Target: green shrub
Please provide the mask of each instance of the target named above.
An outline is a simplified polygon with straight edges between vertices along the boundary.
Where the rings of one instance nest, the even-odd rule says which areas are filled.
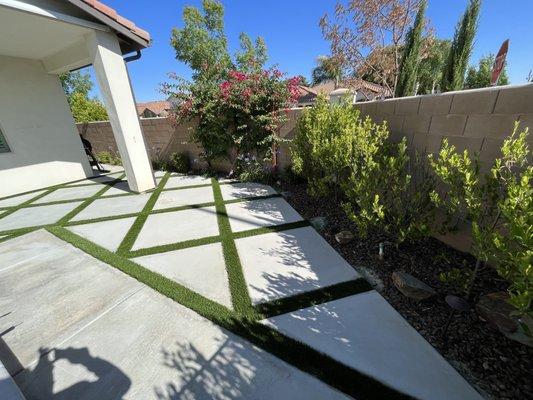
[[[185,173],[189,172],[190,168],[190,161],[187,153],[172,153],[170,157],[169,164],[169,169],[173,171],[181,173]]]
[[[367,118],[356,132],[352,149],[354,154],[350,167],[350,174],[343,186],[346,200],[343,204],[344,211],[356,224],[360,233],[364,236],[372,229],[378,228],[393,236],[397,243],[420,238],[429,235],[435,218],[435,207],[430,196],[435,186],[435,181],[429,172],[429,168],[417,155],[409,157],[405,138],[399,143],[390,143],[389,134],[386,124],[378,125]]]
[[[105,151],[101,151],[96,154],[97,159],[102,163],[111,165],[115,165],[119,166],[123,164],[122,163],[120,156],[111,152]]]
[[[533,191],[531,184],[533,177],[533,168],[530,163],[531,155],[527,142],[528,130],[517,134],[517,124],[512,134],[503,144],[501,157],[495,160],[489,173],[485,175],[481,173],[477,157],[471,157],[467,150],[461,154],[445,140],[438,158],[430,157],[430,161],[435,172],[447,189],[446,196],[433,193],[434,202],[445,209],[448,215],[463,215],[471,222],[473,243],[471,251],[477,258],[479,262],[489,262],[496,267],[499,274],[510,282],[509,291],[512,304],[523,314],[531,314],[533,297]]]
[[[291,146],[294,172],[307,180],[310,194],[315,196],[324,195],[332,191],[336,192],[350,162],[352,141],[355,133],[360,125],[359,112],[350,104],[346,102],[338,105],[330,105],[327,99],[323,96],[319,96],[313,107],[304,110],[297,123],[297,132]]]
[[[242,155],[237,158],[236,162],[235,173],[238,179],[242,181],[255,182],[264,182],[267,180],[268,174],[264,167],[262,163],[254,157],[249,155]]]

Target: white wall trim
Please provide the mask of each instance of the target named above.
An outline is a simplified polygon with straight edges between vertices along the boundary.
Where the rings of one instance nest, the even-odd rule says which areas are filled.
[[[110,28],[108,26],[97,23],[55,11],[50,10],[17,0],[0,0],[0,6],[18,10],[55,20],[92,29],[109,32]]]

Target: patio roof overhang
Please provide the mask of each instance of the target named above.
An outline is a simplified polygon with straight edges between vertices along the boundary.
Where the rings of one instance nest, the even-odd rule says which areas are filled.
[[[54,76],[93,64],[96,77],[128,179],[132,191],[141,192],[154,188],[155,183],[141,128],[135,106],[135,101],[124,58],[125,54],[145,48],[150,44],[150,35],[128,20],[117,14],[115,10],[96,0],[0,0],[0,56],[5,56],[40,62],[45,72]],[[19,93],[18,96],[31,96],[31,93]]]
[[[112,33],[116,35],[122,55],[143,49],[150,45],[150,37],[148,33],[136,27],[134,23],[110,11],[105,13],[81,0],[71,0],[64,2],[51,0],[38,2],[37,1],[0,0],[0,24],[2,31],[0,38],[0,54],[13,57],[41,60],[47,72],[57,74],[92,64],[91,56],[87,48],[86,42],[88,35],[95,31]],[[95,2],[103,7],[102,3]]]

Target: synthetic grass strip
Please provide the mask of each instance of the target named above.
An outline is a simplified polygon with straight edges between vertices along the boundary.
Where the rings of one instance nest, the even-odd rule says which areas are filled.
[[[83,238],[60,226],[47,227],[48,231],[60,239],[69,243],[97,259],[118,269],[166,296],[193,310],[199,309],[203,311],[205,317],[210,319],[219,316],[222,318],[229,318],[232,312],[222,305],[208,299],[178,283],[141,266],[134,262],[99,246]]]
[[[237,232],[233,234],[234,239],[239,239],[248,237],[253,236],[265,234],[299,228],[311,226],[307,220],[300,221],[272,226],[258,228],[244,231]]]
[[[275,300],[271,302],[255,305],[256,310],[261,319],[268,318],[278,315],[287,313],[331,301],[372,290],[371,285],[363,278],[348,281],[311,291],[288,297]]]
[[[218,181],[214,178],[212,178],[213,191],[217,216],[217,220],[222,244],[224,258],[226,266],[233,306],[235,311],[244,315],[253,315],[254,311],[251,302],[244,277],[240,260],[234,240],[222,195]]]
[[[105,263],[120,270],[164,295],[189,308],[204,317],[301,370],[317,377],[326,383],[355,398],[363,400],[368,399],[410,399],[411,397],[397,391],[367,375],[352,369],[324,354],[271,328],[240,314],[234,313],[225,307],[202,296],[177,283],[97,245],[59,226],[47,227],[52,234]]]
[[[171,174],[166,173],[160,181],[155,190],[150,197],[143,208],[141,212],[137,217],[125,236],[119,246],[116,253],[120,254],[127,253],[132,247],[146,221],[156,202],[160,194],[168,180]]]
[[[29,205],[33,202],[51,193],[61,186],[56,186],[45,191],[45,192],[35,196],[20,204],[16,206],[12,207],[11,207],[6,211],[1,214],[0,215],[0,219],[4,218],[20,209],[27,207]]]
[[[57,223],[58,225],[63,226],[92,203],[113,186],[122,180],[123,177],[125,177],[125,174],[120,175],[120,176],[90,197],[85,200],[78,206],[61,218]]]
[[[167,252],[177,250],[181,250],[187,248],[200,246],[215,243],[221,241],[221,237],[217,235],[217,236],[206,237],[198,239],[189,240],[181,242],[174,243],[156,246],[135,250],[125,251],[120,254],[128,258],[134,258],[149,255]]]

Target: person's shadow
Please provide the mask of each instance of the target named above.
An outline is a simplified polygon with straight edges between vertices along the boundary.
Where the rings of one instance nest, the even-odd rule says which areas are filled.
[[[34,370],[27,370],[21,373],[21,389],[28,400],[33,399],[69,399],[122,399],[131,386],[131,379],[117,367],[111,363],[101,358],[91,356],[87,348],[70,348],[50,350],[45,348],[40,349],[41,356]],[[55,363],[63,359],[68,361],[73,365],[77,364],[83,366],[98,378],[91,381],[86,380],[77,382],[66,388],[54,392],[54,377],[53,372]]]

